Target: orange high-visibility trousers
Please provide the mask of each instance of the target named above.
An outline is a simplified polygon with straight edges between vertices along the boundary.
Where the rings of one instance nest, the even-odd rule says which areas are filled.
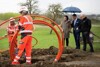
[[[20,43],[18,47],[19,50],[18,53],[15,58],[14,61],[18,61],[22,55],[22,54],[25,48],[26,56],[26,60],[30,60],[28,61],[31,62],[31,57],[32,47],[32,43],[31,45],[32,41],[32,36],[28,35],[26,36],[22,39],[21,39]]]
[[[11,44],[11,40],[12,42],[13,35],[8,35],[8,37],[9,47]],[[17,40],[14,41],[16,41],[15,43],[15,45],[16,43],[15,48],[17,48]]]
[[[13,36],[8,35],[8,40],[10,46],[11,41],[13,37]]]

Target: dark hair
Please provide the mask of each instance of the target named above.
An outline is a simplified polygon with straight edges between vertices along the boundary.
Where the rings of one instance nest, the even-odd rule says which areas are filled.
[[[75,14],[71,15],[76,17],[78,15]]]
[[[64,17],[66,17],[66,20],[69,20],[69,18],[66,14]]]

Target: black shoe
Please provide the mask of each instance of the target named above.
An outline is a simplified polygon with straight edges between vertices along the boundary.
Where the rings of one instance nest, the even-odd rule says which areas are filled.
[[[77,49],[81,49],[78,47],[74,48]]]
[[[86,49],[83,49],[83,51],[86,51]]]
[[[90,52],[94,52],[94,50],[90,50]]]

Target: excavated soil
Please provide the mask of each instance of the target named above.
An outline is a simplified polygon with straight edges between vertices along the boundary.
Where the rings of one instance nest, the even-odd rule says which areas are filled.
[[[32,52],[32,63],[33,64],[29,65],[25,63],[25,57],[23,53],[23,55],[21,59],[21,60],[18,61],[22,64],[18,65],[11,65],[11,62],[9,58],[9,53],[8,49],[7,51],[0,52],[0,67],[100,67],[100,53],[94,53],[86,52],[79,50],[73,49],[68,47],[64,49],[63,55],[62,55],[60,60],[58,62],[54,63],[53,62],[53,61],[55,58],[58,51],[58,49],[52,46],[48,49],[33,49]]]

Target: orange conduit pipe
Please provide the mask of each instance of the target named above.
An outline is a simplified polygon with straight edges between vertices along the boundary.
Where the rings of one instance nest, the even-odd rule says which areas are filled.
[[[59,50],[57,55],[54,61],[58,61],[60,58],[62,54],[64,47],[64,38],[63,34],[64,35],[62,31],[61,27],[59,27],[57,23],[56,23],[52,20],[46,17],[37,15],[32,15],[30,16],[36,17],[40,17],[48,20],[52,22],[57,26],[61,33],[62,34],[62,38],[60,38],[60,36],[58,32],[56,30],[50,23],[40,20],[34,20],[33,23],[36,24],[44,24],[52,28],[55,32],[58,38],[59,44]],[[13,50],[15,49],[13,47],[15,46],[10,46],[10,54],[13,61],[14,55],[13,53],[15,52]],[[13,41],[16,37],[17,39],[18,32],[20,31],[16,31],[16,33],[15,33],[13,38],[12,39],[12,44],[16,43]],[[9,20],[7,20],[1,23],[0,26],[11,20],[10,18]],[[19,16],[17,17],[13,18],[15,19],[21,17]],[[13,51],[14,52],[12,52],[12,51]],[[13,57],[12,58],[12,56],[13,56]]]
[[[61,27],[59,27],[57,23],[54,21],[44,16],[36,15],[33,14],[30,16],[35,17],[40,17],[48,20],[54,23],[59,29],[62,35],[62,39],[63,37],[64,39],[64,35],[62,30]],[[4,21],[0,24],[0,26],[10,21],[11,20],[13,19],[9,19]],[[14,19],[21,17],[19,15],[18,17],[14,17]],[[63,39],[61,40],[64,41]]]
[[[61,37],[62,40],[62,45],[63,45],[62,49],[64,49],[64,34],[61,28],[62,27],[59,27],[57,23],[50,19],[44,16],[36,15],[30,15],[36,17],[40,17],[48,20],[52,22],[57,26],[60,31],[62,35],[61,34],[62,38]],[[59,55],[60,57],[61,53],[58,53],[56,57],[55,62],[56,60],[57,59],[58,61],[59,59],[56,58],[58,58]]]
[[[59,27],[57,23],[49,18],[48,18],[44,16],[36,15],[32,15],[30,16],[36,17],[40,17],[48,20],[52,22],[57,26],[60,31],[62,35],[62,38],[64,38],[64,35],[62,30],[61,27]]]
[[[44,16],[36,15],[33,14],[30,16],[35,17],[40,17],[48,20],[54,23],[59,29],[62,35],[62,42],[64,46],[64,35],[62,30],[61,27],[59,27],[57,23],[50,19]],[[9,19],[4,21],[0,24],[0,26],[10,21],[11,20],[13,19]],[[14,17],[14,19],[21,17],[19,15],[18,17]]]
[[[32,38],[37,42],[31,47],[34,47],[37,43],[38,45],[38,40],[34,37],[32,35]],[[0,40],[7,38],[8,34],[7,36],[4,36],[0,37]]]
[[[62,40],[61,39],[59,34],[55,28],[50,24],[44,21],[40,20],[35,20],[34,19],[33,24],[43,24],[48,26],[53,29],[57,36],[58,37],[59,47],[58,53],[54,61],[58,61],[60,58],[62,54],[63,50]],[[13,49],[15,42],[14,40],[16,40],[15,37],[16,39],[19,31],[17,31],[13,37],[12,40],[11,44],[13,45],[9,48],[12,48],[10,49],[11,51],[10,56],[11,54],[11,60],[13,60],[15,56],[14,51],[14,47]],[[13,52],[12,53],[12,51],[13,51]]]
[[[1,26],[6,23],[10,21],[11,20],[13,20],[11,19],[7,19],[9,20],[6,20],[1,23],[0,22],[0,26]],[[13,19],[16,19],[20,17],[19,15],[18,17],[14,17]]]
[[[60,26],[58,26],[58,24],[54,21],[49,18],[48,18],[44,16],[36,15],[32,15],[30,16],[36,17],[40,17],[48,20],[52,22],[57,26],[60,31],[62,35],[61,34],[62,38],[62,43],[64,46],[64,34]]]
[[[59,60],[62,54],[64,47],[61,39],[59,34],[55,28],[50,24],[44,21],[40,20],[34,20],[33,23],[36,24],[43,24],[48,26],[53,29],[57,36],[58,37],[59,47],[58,53],[54,61],[55,62]]]
[[[37,42],[31,47],[33,47],[38,44],[38,40],[34,37],[32,35],[32,38]]]

